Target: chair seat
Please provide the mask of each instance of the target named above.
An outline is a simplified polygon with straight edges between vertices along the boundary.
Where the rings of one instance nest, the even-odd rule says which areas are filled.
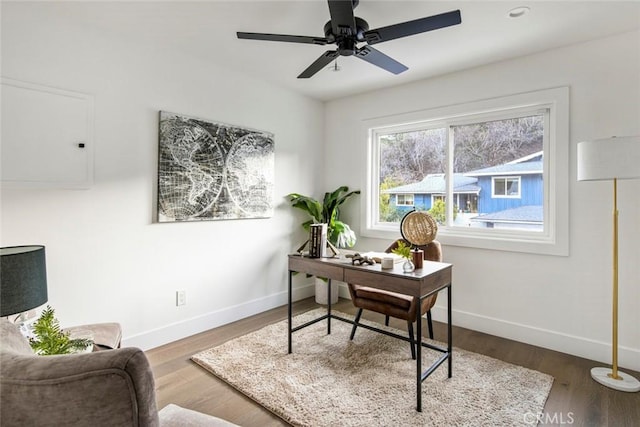
[[[354,286],[354,293],[357,298],[362,298],[391,305],[405,310],[409,310],[413,297],[406,295],[383,290],[364,286]]]
[[[237,425],[216,417],[184,408],[174,404],[169,404],[159,411],[160,427],[237,427]]]

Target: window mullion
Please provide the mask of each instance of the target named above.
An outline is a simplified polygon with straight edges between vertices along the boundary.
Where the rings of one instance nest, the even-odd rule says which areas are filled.
[[[369,187],[368,191],[374,196],[370,199],[370,204],[367,210],[367,222],[368,226],[373,226],[379,223],[380,214],[379,210],[380,190],[380,184],[378,178],[380,175],[380,133],[374,130],[369,133],[368,167],[370,171],[368,183]]]
[[[453,208],[453,194],[454,184],[453,180],[454,174],[454,135],[453,126],[447,124],[446,165],[447,163],[445,174],[446,178],[445,183],[446,183],[445,194],[445,211],[446,215],[445,226],[452,226],[454,221]]]

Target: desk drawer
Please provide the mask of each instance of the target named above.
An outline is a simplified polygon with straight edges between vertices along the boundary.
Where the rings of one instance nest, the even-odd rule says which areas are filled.
[[[347,269],[344,273],[344,282],[362,285],[418,297],[420,296],[420,280],[415,278],[405,277],[398,275],[390,275],[375,271],[351,269]]]
[[[339,265],[336,265],[318,258],[309,258],[289,256],[289,262],[288,266],[289,270],[301,272],[319,277],[335,280],[343,281],[343,267]]]

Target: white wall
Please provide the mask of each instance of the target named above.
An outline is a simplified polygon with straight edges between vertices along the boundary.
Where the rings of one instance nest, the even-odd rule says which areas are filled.
[[[64,326],[113,320],[122,323],[126,344],[148,348],[286,303],[286,254],[304,240],[298,229],[301,218],[282,197],[289,192],[316,193],[322,168],[323,108],[321,103],[265,83],[171,51],[139,46],[132,41],[66,21],[64,4],[2,3],[2,76],[95,96],[95,185],[87,190],[2,189],[0,246],[45,244],[47,257],[49,301]],[[162,224],[154,223],[155,208],[159,109],[272,132],[275,136],[275,215],[268,219]],[[175,306],[175,290],[187,290],[187,306]],[[313,289],[300,286],[300,296],[313,294]]]
[[[640,134],[640,34],[634,32],[494,64],[402,86],[337,100],[326,104],[326,164],[341,174],[327,174],[327,187],[332,188],[339,184],[365,188],[366,145],[361,134],[363,120],[549,88],[570,86],[570,163],[564,166],[569,169],[570,185],[568,197],[570,206],[570,256],[562,257],[505,252],[449,246],[445,247],[445,260],[454,264],[453,304],[454,324],[605,362],[611,362],[611,224],[612,184],[608,182],[576,182],[576,143],[587,139]],[[640,185],[640,181],[619,182],[620,238],[620,346],[619,363],[624,367],[640,369]],[[353,204],[344,212],[348,223],[359,231],[361,206]],[[382,251],[389,241],[361,238],[357,247]],[[440,298],[435,314],[444,320],[445,298]]]

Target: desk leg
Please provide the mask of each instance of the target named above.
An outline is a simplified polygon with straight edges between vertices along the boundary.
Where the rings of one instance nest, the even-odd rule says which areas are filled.
[[[448,355],[449,353],[448,362],[448,378],[452,378],[452,287],[450,282],[447,288],[447,293],[448,305],[447,310],[448,316],[447,314],[448,330]]]
[[[328,307],[327,312],[328,316],[327,321],[327,334],[331,334],[331,304],[332,298],[331,293],[332,283],[331,279],[328,279],[327,283]]]
[[[416,312],[416,321],[417,325],[416,338],[417,343],[416,344],[416,377],[417,381],[416,385],[417,403],[417,411],[422,413],[422,343],[422,325],[421,306],[422,300],[420,297]]]
[[[288,353],[291,354],[292,352],[292,278],[293,272],[289,269],[288,286]]]

